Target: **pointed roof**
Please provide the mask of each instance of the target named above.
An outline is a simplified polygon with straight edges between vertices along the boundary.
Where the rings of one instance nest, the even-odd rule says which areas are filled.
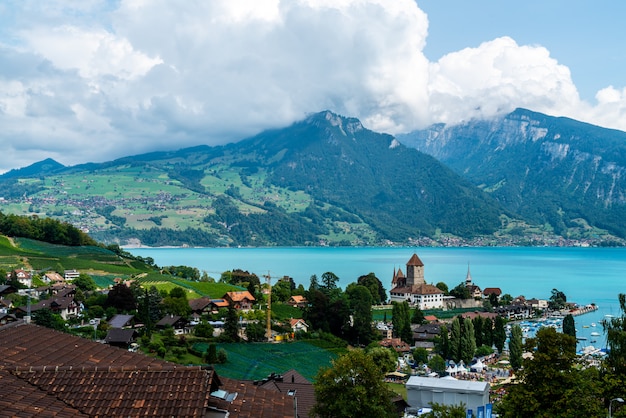
[[[399,280],[400,279],[404,279],[405,277],[401,269],[400,268],[396,271],[394,266],[394,272],[392,281],[392,285],[397,284]]]
[[[419,258],[415,252],[413,255],[407,263],[407,266],[418,266],[423,267],[424,265],[422,261]]]
[[[468,261],[468,268],[467,272],[466,279],[465,278],[466,283],[472,283],[472,279],[470,271],[470,266]]]

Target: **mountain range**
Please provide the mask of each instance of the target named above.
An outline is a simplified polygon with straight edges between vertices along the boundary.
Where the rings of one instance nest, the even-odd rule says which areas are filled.
[[[3,198],[0,202],[2,212],[53,217],[76,225],[101,242],[125,245],[254,246],[285,245],[490,245],[564,243],[620,244],[626,236],[626,228],[621,221],[625,210],[623,177],[626,133],[520,109],[490,121],[472,121],[456,126],[435,125],[427,129],[396,137],[367,130],[359,120],[323,110],[285,128],[266,131],[238,142],[216,147],[204,146],[125,157],[112,161],[66,167],[51,159],[0,176]]]

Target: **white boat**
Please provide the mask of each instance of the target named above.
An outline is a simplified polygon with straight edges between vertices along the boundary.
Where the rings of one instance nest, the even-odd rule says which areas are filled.
[[[594,332],[596,331],[590,333],[592,334],[589,335],[594,336],[600,336],[600,333],[598,332]]]

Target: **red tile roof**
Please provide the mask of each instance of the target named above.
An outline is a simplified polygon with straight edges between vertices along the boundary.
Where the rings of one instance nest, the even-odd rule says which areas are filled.
[[[18,323],[0,327],[0,382],[12,390],[5,390],[0,401],[0,415],[17,416],[79,417],[138,416],[165,417],[206,417],[210,409],[218,408],[228,413],[230,418],[251,417],[283,418],[294,415],[292,399],[283,394],[257,388],[251,389],[227,378],[225,390],[240,391],[232,404],[209,395],[221,386],[221,380],[212,369],[179,365],[34,325]]]
[[[407,263],[407,266],[424,266],[423,262],[421,261],[417,255],[417,254],[414,253],[413,255]]]

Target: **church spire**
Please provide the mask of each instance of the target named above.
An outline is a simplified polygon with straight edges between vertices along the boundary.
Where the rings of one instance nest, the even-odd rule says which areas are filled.
[[[468,261],[468,268],[466,277],[465,282],[468,287],[472,285],[473,283],[471,282],[473,282],[470,271],[470,264]]]

